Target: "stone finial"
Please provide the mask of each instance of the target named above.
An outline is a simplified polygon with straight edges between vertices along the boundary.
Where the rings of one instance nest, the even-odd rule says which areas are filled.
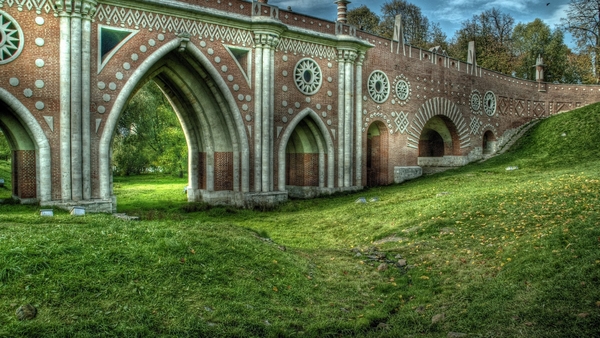
[[[259,3],[262,3],[267,4],[268,2],[268,0],[258,0]]]
[[[338,11],[337,12],[337,20],[338,22],[347,23],[347,5],[352,2],[346,0],[338,0],[333,3],[337,4]]]
[[[474,41],[470,41],[468,45],[468,50],[467,63],[475,66],[477,65],[476,58],[475,42]]]
[[[543,58],[539,54],[536,60],[536,66],[535,64],[536,70],[536,81],[541,82],[545,81],[544,80],[544,70],[545,66],[543,63]]]

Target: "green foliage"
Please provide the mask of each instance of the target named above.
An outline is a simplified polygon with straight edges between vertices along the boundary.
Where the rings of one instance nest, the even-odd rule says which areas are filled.
[[[600,118],[600,106],[595,105],[544,120],[529,131],[509,152],[484,162],[399,184],[335,197],[289,202],[271,213],[195,204],[186,209],[181,188],[183,180],[161,175],[153,198],[147,175],[115,179],[115,188],[120,204],[124,195],[130,213],[147,212],[140,222],[126,222],[107,215],[92,215],[76,218],[56,209],[54,218],[40,218],[36,206],[0,206],[0,336],[13,337],[117,336],[306,337],[447,337],[451,331],[478,337],[599,337],[600,299],[600,259],[598,252],[600,213],[600,134],[596,133]],[[14,314],[17,307],[30,302],[38,308],[37,319],[19,322]],[[402,257],[409,266],[399,268],[390,263],[387,270],[378,271],[381,254],[394,263]],[[358,196],[379,197],[378,203],[354,204]],[[432,324],[432,317],[443,314],[444,319]],[[520,170],[506,171],[506,166],[518,165]]]
[[[178,119],[172,108],[158,87],[152,81],[143,86],[129,102],[121,116],[113,144],[113,164],[116,168],[116,172],[121,175],[139,174],[149,170],[156,170],[182,177],[187,170],[187,147],[185,138]]]
[[[0,160],[5,160],[5,161],[10,159],[11,151],[8,141],[2,130],[0,128]]]
[[[361,6],[355,9],[348,11],[347,16],[348,24],[353,25],[358,28],[366,32],[373,34],[379,34],[379,28],[380,18],[374,13],[365,5],[361,5]]]
[[[380,35],[387,38],[393,38],[395,19],[396,15],[402,15],[402,20],[404,28],[405,42],[411,45],[424,48],[427,47],[430,26],[428,18],[422,14],[421,9],[416,5],[409,3],[405,0],[389,0],[384,3],[381,8],[381,12],[383,16],[380,26]]]
[[[595,79],[594,83],[598,83],[598,69],[600,69],[600,58],[597,56],[600,55],[600,0],[571,0],[565,13],[565,17],[561,18],[562,25],[572,36],[575,40],[578,48],[581,53],[587,53],[593,56],[589,65],[594,75]]]
[[[495,8],[484,11],[478,15],[474,15],[472,19],[464,21],[460,30],[456,32],[452,46],[449,49],[449,54],[458,59],[465,59],[468,52],[468,45],[470,41],[475,41],[477,61],[479,66],[506,74],[512,74],[514,59],[511,48],[510,39],[514,24],[514,18],[508,14],[502,12]]]
[[[526,24],[520,23],[515,26],[512,34],[513,50],[518,60],[515,66],[515,72],[518,77],[536,81],[535,68],[531,66],[536,64],[536,60],[540,55],[543,56],[545,65],[544,78],[545,82],[563,82],[567,68],[567,57],[570,52],[568,48],[563,42],[564,36],[562,30],[556,29],[553,33],[549,26],[539,19],[535,19],[534,21]]]
[[[11,162],[0,159],[0,178],[3,178],[5,180],[4,187],[0,187],[0,200],[4,200],[4,203],[9,203],[12,196],[12,188],[11,181],[12,177],[11,172]]]

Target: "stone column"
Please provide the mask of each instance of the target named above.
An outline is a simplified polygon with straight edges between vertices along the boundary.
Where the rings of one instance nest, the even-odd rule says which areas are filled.
[[[71,190],[71,70],[70,66],[71,58],[71,29],[70,14],[71,8],[65,7],[61,0],[56,3],[56,10],[59,17],[60,31],[59,59],[60,75],[60,157],[61,179],[61,198],[68,201],[72,199]]]
[[[82,174],[82,128],[82,84],[81,80],[82,70],[82,31],[81,4],[79,1],[74,1],[74,10],[71,15],[71,57],[70,64],[71,72],[70,76],[71,80],[71,167],[71,199],[77,201],[81,200],[83,196],[82,189],[83,189]]]
[[[256,56],[255,63],[256,67],[255,80],[255,178],[255,192],[266,192],[273,191],[273,176],[274,172],[273,168],[274,158],[273,154],[274,142],[274,61],[275,48],[278,45],[279,39],[277,35],[268,32],[255,34],[255,46]]]
[[[365,53],[360,51],[356,63],[356,71],[355,84],[356,95],[355,118],[356,118],[355,125],[356,138],[355,143],[356,146],[355,151],[355,186],[363,186],[362,179],[363,158],[362,137],[363,136],[362,129],[362,103],[363,105],[362,96],[362,68],[365,57]]]
[[[344,105],[345,112],[344,121],[344,183],[345,188],[353,185],[352,177],[353,179],[353,145],[354,105],[354,62],[357,56],[356,52],[352,51],[344,51],[345,67],[345,82]]]
[[[338,153],[338,159],[337,163],[338,167],[338,187],[344,187],[344,176],[345,172],[344,169],[345,147],[345,108],[345,88],[346,84],[345,77],[346,61],[343,50],[339,50],[338,53],[338,131],[337,135]]]
[[[82,33],[82,76],[81,80],[82,86],[82,153],[83,200],[90,200],[92,195],[91,180],[91,115],[90,111],[91,101],[91,34],[92,30],[91,25],[92,18],[96,11],[97,5],[97,1],[93,0],[84,0],[82,12],[83,16]]]

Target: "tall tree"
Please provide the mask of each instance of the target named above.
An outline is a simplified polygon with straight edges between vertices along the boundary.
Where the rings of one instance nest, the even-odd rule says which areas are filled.
[[[392,38],[393,34],[396,15],[402,15],[402,19],[404,27],[405,42],[416,47],[426,48],[429,36],[430,25],[427,17],[423,15],[419,7],[404,0],[391,0],[386,2],[382,6],[381,11],[383,15],[383,19],[380,25],[380,35],[386,38]]]
[[[545,66],[545,82],[561,82],[565,81],[565,74],[567,58],[569,51],[568,47],[563,43],[564,37],[563,33],[559,28],[552,32],[549,26],[539,19],[535,19],[534,21],[526,24],[520,23],[515,27],[512,35],[513,45],[513,50],[518,59],[515,65],[515,73],[519,77],[531,80],[535,80],[535,70],[534,66],[539,55],[543,56]]]
[[[452,44],[449,49],[449,54],[458,59],[464,59],[467,54],[469,41],[475,41],[478,66],[479,65],[488,69],[508,74],[512,71],[514,60],[511,50],[511,36],[514,25],[514,18],[508,14],[502,12],[496,8],[492,8],[472,17],[472,19],[464,21],[460,30],[456,32]]]
[[[378,15],[373,12],[365,5],[361,5],[360,7],[348,11],[347,16],[348,23],[355,26],[361,30],[373,34],[379,34],[379,29],[380,19]]]
[[[561,19],[564,28],[572,35],[576,42],[579,52],[592,53],[592,61],[593,73],[596,78],[596,83],[600,83],[600,73],[599,69],[600,65],[600,0],[571,0],[566,12],[566,16]]]

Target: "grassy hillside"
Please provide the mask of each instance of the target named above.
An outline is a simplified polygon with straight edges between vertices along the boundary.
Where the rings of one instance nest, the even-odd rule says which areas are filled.
[[[55,218],[39,218],[37,208],[22,206],[0,206],[0,336],[245,336],[301,336],[444,337],[461,332],[470,337],[588,337],[600,335],[600,232],[599,225],[600,187],[600,106],[596,105],[545,120],[531,130],[512,150],[497,158],[403,184],[364,191],[357,194],[304,201],[292,201],[269,213],[220,207],[210,208],[200,204],[187,205],[181,198],[184,182],[162,179],[153,183],[143,176],[115,182],[121,210],[142,216],[142,222],[125,222],[104,214],[74,218],[59,210]],[[34,304],[40,312],[33,321],[17,321],[14,311],[24,303]],[[376,202],[355,204],[357,197],[378,198]],[[137,199],[133,190],[142,191],[161,190]],[[520,170],[506,171],[508,166],[518,166]]]

